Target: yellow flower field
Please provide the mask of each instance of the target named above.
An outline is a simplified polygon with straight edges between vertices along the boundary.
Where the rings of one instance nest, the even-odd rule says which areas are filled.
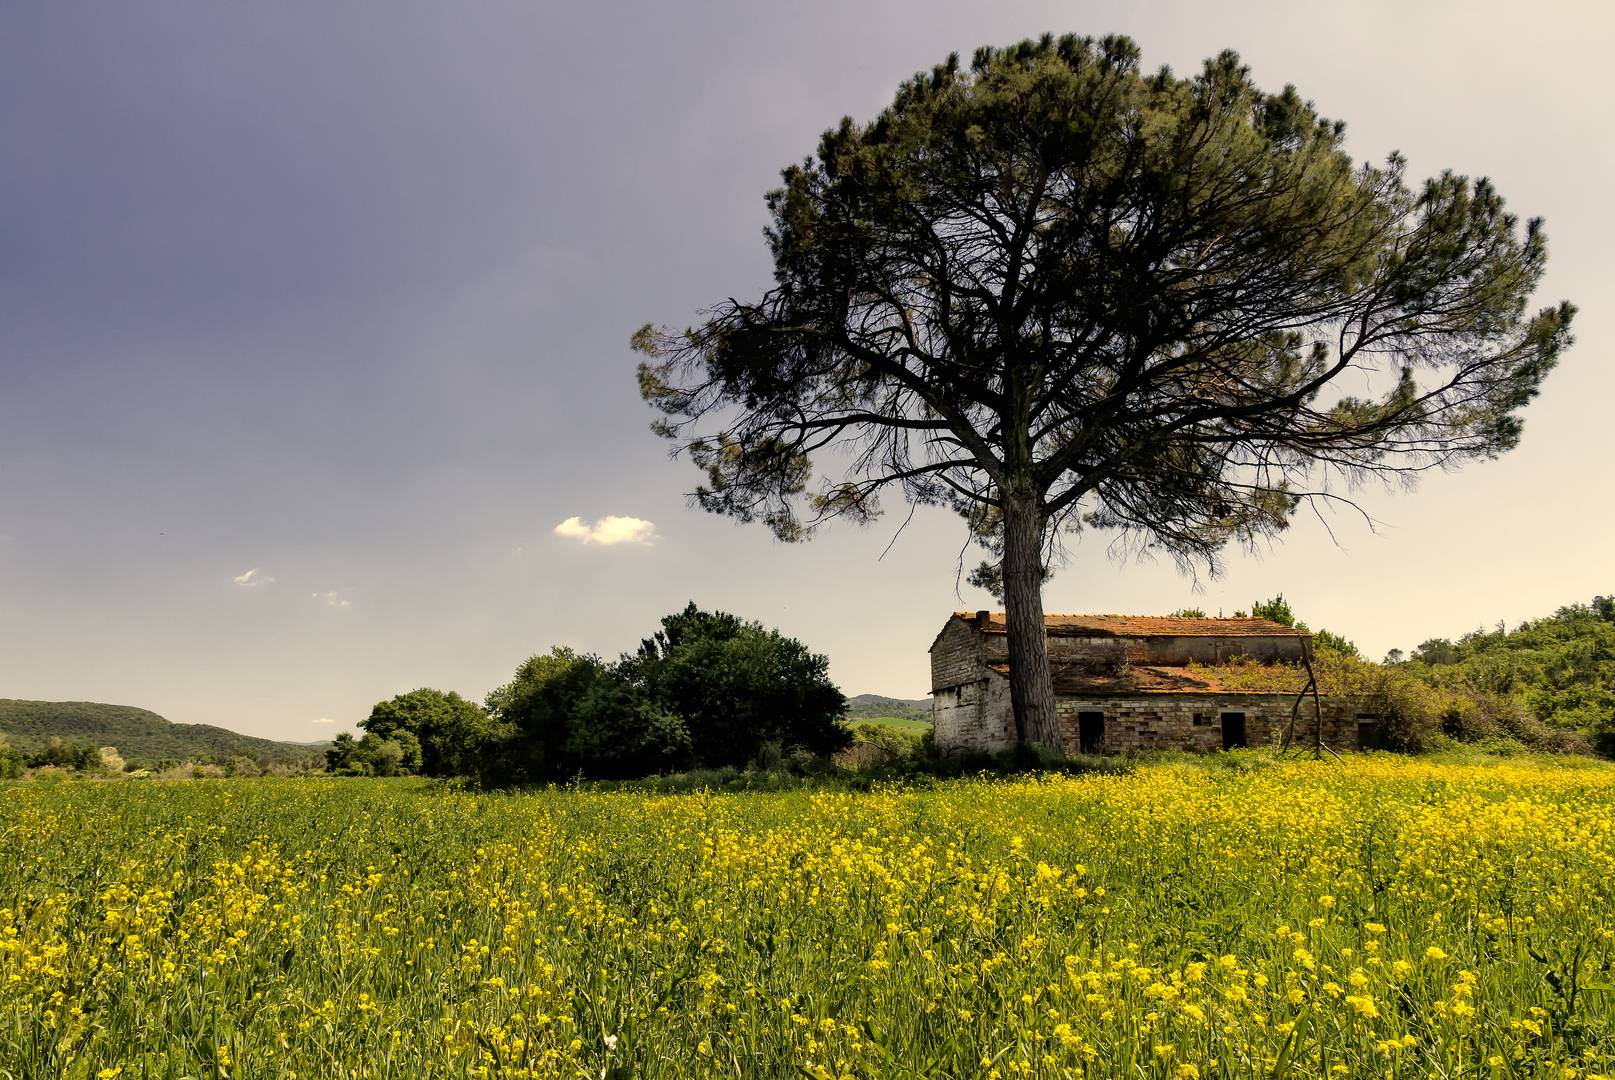
[[[1127,775],[956,783],[892,791],[668,796],[568,789],[507,796],[453,793],[412,781],[319,780],[15,784],[0,789],[0,1077],[888,1077],[1615,1077],[1615,770],[1599,766],[1430,764],[1378,756],[1269,766],[1252,754],[1239,769],[1155,766]]]

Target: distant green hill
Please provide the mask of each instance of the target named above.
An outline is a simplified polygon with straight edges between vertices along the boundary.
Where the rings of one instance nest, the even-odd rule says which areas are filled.
[[[902,731],[920,734],[931,728],[931,699],[900,699],[871,694],[861,694],[848,699],[847,721],[851,724],[868,723],[879,724]]]
[[[0,733],[11,746],[26,753],[45,747],[52,738],[116,748],[128,764],[146,767],[163,760],[203,763],[223,762],[233,757],[245,757],[261,764],[294,765],[318,764],[322,759],[325,744],[294,744],[249,736],[211,725],[173,723],[150,711],[128,706],[83,702],[53,702],[0,699]]]

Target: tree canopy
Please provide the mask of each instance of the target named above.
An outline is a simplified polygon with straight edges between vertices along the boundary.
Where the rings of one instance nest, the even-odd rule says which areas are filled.
[[[703,611],[693,604],[662,619],[659,630],[613,664],[562,647],[527,660],[512,681],[489,695],[487,707],[499,728],[478,772],[485,781],[497,783],[546,781],[575,776],[616,779],[698,767],[745,766],[768,744],[822,756],[846,746],[850,735],[841,722],[846,700],[827,676],[828,661],[798,641],[729,613]]]
[[[545,654],[532,656],[518,667],[511,681],[488,694],[486,708],[499,726],[497,744],[477,770],[485,783],[531,782],[565,778],[577,770],[577,759],[570,744],[580,706],[606,674],[606,665],[596,656],[581,654],[567,647],[558,647]]]
[[[435,777],[465,775],[472,771],[484,743],[491,737],[491,724],[482,708],[452,691],[421,688],[378,703],[359,726],[370,736],[399,743],[403,769]]]
[[[1065,535],[1085,526],[1113,530],[1126,546],[1215,570],[1225,544],[1276,535],[1302,506],[1340,498],[1339,481],[1427,470],[1503,453],[1520,439],[1520,412],[1570,339],[1571,305],[1526,311],[1547,255],[1540,221],[1518,222],[1489,181],[1447,173],[1410,187],[1402,157],[1358,166],[1344,149],[1344,124],[1324,118],[1291,87],[1264,93],[1231,51],[1189,77],[1143,70],[1133,41],[1066,36],[978,50],[967,66],[956,57],[903,83],[890,106],[868,124],[843,119],[767,198],[775,284],[757,299],[721,301],[686,331],[645,327],[636,335],[641,395],[663,414],[655,426],[706,474],[694,501],[797,541],[832,519],[871,520],[886,493],[957,510],[993,556],[980,580],[1001,587],[1008,615],[1012,698],[1022,739],[1059,746],[1043,633],[1041,587]]]
[[[350,733],[338,733],[325,753],[327,770],[337,774],[391,777],[419,772],[420,758],[420,746],[414,735],[406,730],[398,730],[388,739],[369,732],[356,741]]]
[[[1304,622],[1298,619],[1288,602],[1281,593],[1268,600],[1254,602],[1247,614],[1252,617],[1261,618],[1311,634],[1313,639],[1313,644],[1317,649],[1356,657],[1360,655],[1357,646],[1343,636],[1324,629],[1313,630]],[[1235,611],[1235,617],[1246,617],[1247,611]]]
[[[828,659],[778,631],[728,613],[701,611],[692,601],[684,610],[662,618],[662,628],[622,661],[618,673],[635,693],[682,720],[701,765],[745,765],[769,742],[825,756],[847,745],[847,732],[840,722],[846,707],[844,695],[828,678]]]

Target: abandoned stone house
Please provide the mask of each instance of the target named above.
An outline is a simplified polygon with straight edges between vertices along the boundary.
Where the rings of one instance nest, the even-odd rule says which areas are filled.
[[[1307,677],[1299,666],[1309,634],[1260,618],[1198,618],[1109,615],[1048,615],[1045,619],[1049,655],[1065,752],[1090,754],[1152,749],[1209,751],[1269,743],[1281,737]],[[934,737],[939,748],[951,752],[1003,750],[1016,745],[1010,699],[1006,626],[1002,612],[954,612],[931,646]],[[1351,698],[1321,698],[1323,739],[1331,748],[1359,748],[1377,745],[1378,721]],[[1219,683],[1217,670],[1237,658],[1285,667],[1274,682],[1297,684],[1281,692],[1237,691]],[[1310,744],[1317,721],[1309,698],[1297,722],[1297,738]]]

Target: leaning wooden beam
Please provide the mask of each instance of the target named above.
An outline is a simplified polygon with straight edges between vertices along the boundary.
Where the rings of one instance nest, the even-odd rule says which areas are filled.
[[[1320,759],[1325,751],[1338,760],[1342,760],[1334,750],[1326,745],[1323,738],[1323,720],[1320,696],[1318,690],[1316,674],[1312,662],[1310,638],[1302,638],[1302,657],[1309,676],[1308,687],[1313,697],[1315,716],[1314,739],[1313,753],[1315,758]]]

